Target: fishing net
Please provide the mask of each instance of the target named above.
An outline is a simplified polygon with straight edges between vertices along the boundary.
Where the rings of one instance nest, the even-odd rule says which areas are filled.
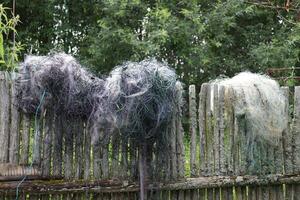
[[[125,137],[132,138],[139,141],[146,140],[150,140],[165,132],[167,125],[171,119],[176,107],[176,84],[179,84],[174,70],[163,64],[153,59],[137,62],[128,62],[114,68],[106,79],[102,92],[95,94],[97,104],[95,112],[93,114],[93,118],[96,119],[97,125],[104,121],[117,127],[123,135]]]
[[[264,75],[255,74],[248,72],[243,72],[230,79],[217,80],[215,83],[224,86],[227,92],[231,89],[233,97],[232,97],[235,116],[245,119],[247,126],[247,132],[253,133],[256,138],[261,138],[272,144],[276,143],[281,136],[283,131],[287,126],[286,101],[278,83],[272,79]]]
[[[94,93],[101,92],[105,81],[94,76],[85,69],[81,67],[79,63],[71,56],[63,53],[59,53],[46,56],[27,56],[19,68],[19,75],[17,81],[18,95],[17,95],[19,106],[25,113],[35,113],[36,109],[40,102],[41,96],[44,94],[43,108],[53,109],[56,114],[62,114],[72,116],[88,117],[92,111],[94,106],[93,97]]]
[[[41,96],[44,96],[42,104],[44,108],[53,110],[56,114],[60,114],[71,117],[78,116],[84,118],[88,118],[95,135],[94,140],[99,140],[98,134],[101,129],[112,130],[107,132],[113,133],[116,129],[120,131],[123,137],[128,137],[139,140],[149,140],[166,131],[166,127],[172,116],[176,107],[176,84],[178,84],[177,77],[174,70],[154,59],[145,60],[141,62],[128,62],[113,69],[106,79],[101,79],[95,76],[82,67],[72,56],[62,53],[58,53],[47,56],[27,56],[25,60],[20,66],[18,81],[18,99],[19,107],[25,112],[34,114],[40,102]]]
[[[280,146],[280,141],[283,131],[287,129],[288,123],[288,116],[287,112],[286,99],[278,83],[267,76],[263,75],[255,74],[248,72],[243,72],[230,79],[221,79],[213,81],[212,84],[216,84],[225,88],[225,101],[228,107],[225,106],[227,116],[224,116],[228,119],[234,117],[234,134],[239,134],[234,138],[240,138],[235,140],[234,147],[239,146],[242,165],[245,165],[245,170],[249,173],[253,174],[262,173],[269,174],[274,167],[271,160],[268,156],[268,152],[272,152]],[[212,96],[211,101],[211,109],[213,110],[214,99],[213,95],[218,93],[211,91]],[[229,126],[233,126],[232,122],[228,120]],[[211,87],[213,91],[216,87]],[[264,170],[260,170],[262,165]]]

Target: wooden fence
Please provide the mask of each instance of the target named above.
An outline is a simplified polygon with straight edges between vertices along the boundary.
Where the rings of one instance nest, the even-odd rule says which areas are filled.
[[[282,133],[282,137],[276,146],[257,141],[254,145],[256,151],[254,155],[255,166],[249,164],[246,139],[244,130],[233,112],[234,107],[230,101],[230,94],[223,88],[216,89],[217,85],[203,84],[198,97],[195,86],[190,86],[188,92],[189,130],[184,133],[180,108],[174,117],[166,134],[169,142],[166,148],[172,153],[167,156],[159,149],[154,149],[147,158],[148,178],[148,199],[186,199],[221,200],[240,199],[244,200],[261,199],[300,199],[300,87],[290,88],[282,88],[286,96],[287,107],[286,115],[290,116],[288,128]],[[16,106],[16,95],[15,84],[11,74],[0,73],[0,82],[0,199],[15,199],[17,195],[19,199],[138,199],[139,188],[137,184],[138,176],[138,144],[130,140],[122,140],[116,135],[105,145],[91,142],[93,136],[90,132],[86,121],[79,119],[65,119],[55,115],[49,110],[42,110],[42,116],[29,115],[19,112]],[[287,102],[293,102],[290,106]],[[215,86],[215,90],[210,89]]]

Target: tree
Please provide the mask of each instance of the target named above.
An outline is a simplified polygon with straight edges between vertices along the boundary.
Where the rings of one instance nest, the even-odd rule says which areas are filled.
[[[298,18],[300,6],[296,1],[279,0],[269,1],[247,1],[225,0],[218,1],[198,0],[177,0],[173,1],[137,0],[128,1],[122,0],[53,0],[49,1],[29,0],[17,1],[17,12],[20,16],[22,23],[19,27],[19,38],[33,53],[44,54],[54,49],[62,50],[75,55],[88,67],[97,72],[105,74],[115,66],[129,60],[136,61],[151,57],[155,57],[161,61],[165,61],[177,71],[183,81],[188,84],[194,83],[198,85],[204,82],[222,75],[232,76],[239,71],[248,70],[256,72],[264,72],[267,67],[294,67],[299,66],[299,36],[300,31]],[[8,5],[12,0],[5,0]]]
[[[232,76],[239,71],[246,70],[257,72],[264,72],[267,67],[299,66],[299,23],[295,18],[295,10],[287,12],[287,10],[275,5],[281,5],[285,2],[278,1],[268,6],[264,4],[249,3],[242,1],[228,0],[226,1],[162,1],[158,2],[136,1],[129,3],[125,1],[108,1],[104,4],[105,16],[98,21],[98,26],[93,28],[89,35],[91,44],[87,63],[92,64],[96,70],[107,71],[116,65],[128,60],[139,60],[153,56],[165,61],[175,68],[186,84],[195,83],[199,85],[204,82],[223,74],[228,76]]]

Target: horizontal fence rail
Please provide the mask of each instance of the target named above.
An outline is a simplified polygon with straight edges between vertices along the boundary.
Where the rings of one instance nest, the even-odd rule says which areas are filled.
[[[188,122],[189,130],[184,132],[182,121],[186,121],[178,105],[177,112],[169,126],[166,136],[169,144],[165,146],[171,153],[166,155],[160,149],[156,149],[154,144],[153,152],[148,153],[147,160],[148,181],[147,199],[175,199],[182,200],[186,199],[221,200],[240,199],[244,200],[265,199],[295,199],[300,198],[300,133],[300,87],[290,88],[283,86],[282,90],[286,98],[286,116],[289,116],[287,129],[283,131],[278,145],[273,145],[259,141],[254,141],[255,151],[253,159],[256,165],[249,165],[249,156],[247,149],[246,133],[235,115],[230,91],[216,85],[205,83],[199,89],[193,85],[189,86],[188,91],[187,105],[182,106],[188,108]],[[0,72],[0,199],[13,199],[17,196],[21,199],[138,199],[139,188],[137,184],[138,176],[138,144],[129,139],[123,139],[115,133],[105,144],[94,142],[95,136],[91,133],[88,121],[78,118],[65,118],[57,115],[51,110],[42,109],[40,115],[30,115],[20,112],[17,107],[15,75]],[[104,129],[99,135],[106,134]]]

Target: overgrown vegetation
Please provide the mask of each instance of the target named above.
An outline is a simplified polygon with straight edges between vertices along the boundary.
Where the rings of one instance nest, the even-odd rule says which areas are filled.
[[[17,1],[16,13],[20,15],[22,23],[18,26],[19,40],[26,45],[27,52],[31,52],[35,54],[45,54],[54,49],[59,49],[75,55],[87,66],[97,72],[106,73],[118,64],[128,60],[137,61],[153,56],[168,62],[174,68],[186,84],[194,83],[198,85],[222,74],[232,77],[235,73],[245,70],[256,72],[265,72],[266,68],[287,67],[299,67],[300,49],[300,22],[299,1],[274,0],[270,1],[257,1],[251,0],[247,1],[225,0],[218,1],[200,0],[178,0],[174,1],[138,0],[131,1],[121,0],[114,1],[110,0],[99,1],[95,0],[84,1],[80,0],[74,0],[26,1]],[[13,0],[4,0],[5,5],[11,7]]]
[[[1,70],[14,71],[16,66],[16,64],[18,61],[18,55],[22,49],[22,46],[20,42],[15,42],[14,39],[10,40],[9,41],[9,37],[17,33],[16,29],[15,28],[19,21],[19,15],[15,16],[9,17],[7,11],[10,11],[9,8],[4,7],[1,3],[0,5],[0,68]]]

